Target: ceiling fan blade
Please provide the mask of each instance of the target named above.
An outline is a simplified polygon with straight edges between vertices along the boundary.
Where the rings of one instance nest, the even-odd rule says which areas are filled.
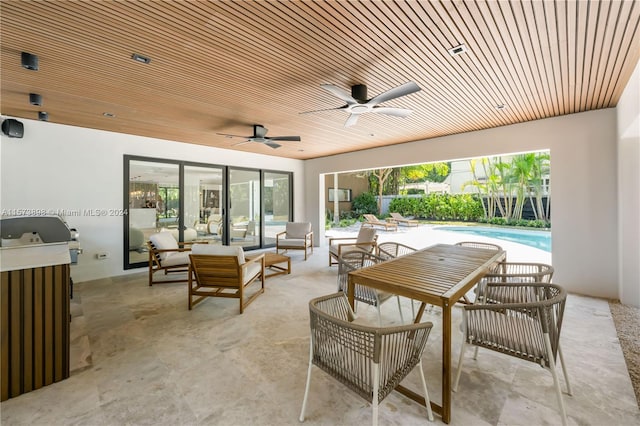
[[[260,125],[254,125],[254,137],[259,138],[264,138],[266,134],[269,131],[264,126]]]
[[[399,117],[405,117],[409,116],[412,112],[412,110],[400,108],[388,107],[376,107],[372,109],[372,112],[377,113]]]
[[[274,141],[301,141],[301,140],[300,136],[275,136],[277,137],[272,137],[268,138],[269,140]]]
[[[321,109],[309,111],[301,112],[298,114],[306,114],[318,112],[328,111],[345,109],[349,106],[347,105],[344,106],[335,108],[333,108]]]
[[[217,133],[215,134],[220,135],[231,138],[235,137],[244,138],[246,138],[244,139],[251,137],[249,136],[236,135],[230,134],[221,133]]]
[[[390,100],[410,94],[421,90],[417,84],[413,82],[408,82],[404,84],[395,88],[389,90],[371,99],[367,103],[367,105],[376,105]]]
[[[321,84],[321,87],[331,93],[335,96],[345,101],[349,105],[357,104],[358,103],[349,93],[338,87],[334,85],[330,84]]]
[[[345,123],[344,125],[345,129],[346,127],[350,127],[356,124],[358,120],[359,115],[357,114],[351,114]]]
[[[274,149],[281,147],[282,146],[276,143],[270,142],[265,142],[264,144]]]

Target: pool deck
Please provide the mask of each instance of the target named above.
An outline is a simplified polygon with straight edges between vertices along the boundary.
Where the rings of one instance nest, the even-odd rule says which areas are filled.
[[[552,257],[551,253],[526,245],[493,238],[456,232],[450,232],[433,229],[442,225],[421,224],[417,227],[408,227],[400,226],[397,231],[378,231],[378,243],[389,242],[398,242],[419,249],[440,243],[453,244],[463,241],[475,241],[488,242],[500,245],[507,253],[507,260],[517,262],[531,262],[552,264]],[[361,224],[357,223],[355,225],[345,228],[334,228],[327,230],[326,237],[356,237]]]

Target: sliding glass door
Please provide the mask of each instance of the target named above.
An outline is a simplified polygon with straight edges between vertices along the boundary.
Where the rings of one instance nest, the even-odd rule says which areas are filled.
[[[194,236],[194,240],[206,241],[212,244],[223,244],[224,212],[224,167],[209,167],[184,165],[184,214],[186,230]]]
[[[263,196],[262,196],[264,207],[264,241],[265,245],[271,245],[276,243],[276,234],[285,230],[285,225],[292,217],[290,173],[280,172],[265,171],[263,175]]]
[[[228,217],[229,239],[229,245],[240,245],[244,247],[259,247],[261,242],[261,197],[260,172],[256,170],[229,168],[229,213]]]
[[[286,222],[292,219],[291,172],[270,171],[131,156],[124,156],[124,205],[128,212],[124,219],[124,269],[147,266],[148,262],[147,242],[153,233],[170,232],[177,241],[241,246],[246,249],[264,248],[275,245],[275,235],[284,229]]]
[[[126,195],[127,211],[128,226],[125,230],[125,265],[148,262],[148,256],[146,242],[151,234],[163,230],[172,231],[177,241],[180,237],[179,232],[179,203],[180,199],[179,178],[179,164],[152,161],[131,160],[128,165],[128,174]]]

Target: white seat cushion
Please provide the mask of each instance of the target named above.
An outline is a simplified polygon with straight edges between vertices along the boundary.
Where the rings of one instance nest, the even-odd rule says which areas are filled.
[[[213,255],[222,255],[231,256],[235,255],[238,259],[238,263],[241,265],[245,263],[245,259],[244,252],[242,247],[234,246],[229,246],[209,244],[194,244],[191,249],[192,254]]]
[[[164,267],[172,266],[187,265],[190,263],[189,256],[189,252],[175,252],[173,253],[168,253],[169,257],[168,255],[160,264]]]
[[[286,238],[284,239],[279,239],[278,243],[282,246],[293,247],[298,247],[302,248],[305,247],[306,243],[305,239],[294,239]]]

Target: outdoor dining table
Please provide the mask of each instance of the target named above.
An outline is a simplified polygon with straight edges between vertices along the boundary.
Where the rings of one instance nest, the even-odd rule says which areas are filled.
[[[420,322],[426,304],[440,306],[442,310],[442,406],[431,401],[432,410],[441,416],[444,423],[449,423],[451,416],[451,350],[452,308],[489,270],[493,265],[504,260],[506,255],[506,251],[442,244],[437,244],[412,253],[348,273],[348,301],[354,308],[354,294],[355,284],[363,285],[423,302],[415,318],[415,323]],[[411,390],[399,385],[396,390],[408,397],[424,405],[426,399]]]

